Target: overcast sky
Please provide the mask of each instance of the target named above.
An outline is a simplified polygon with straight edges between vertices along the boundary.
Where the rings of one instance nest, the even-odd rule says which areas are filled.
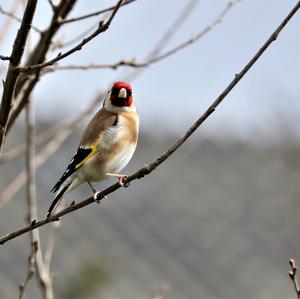
[[[242,0],[226,15],[221,24],[217,26],[201,40],[175,55],[149,67],[133,84],[134,92],[143,130],[151,130],[154,134],[164,130],[176,130],[180,134],[204,111],[248,61],[295,4],[296,0]],[[278,39],[225,100],[221,106],[204,125],[203,132],[221,135],[225,133],[249,137],[259,133],[274,135],[280,127],[280,113],[284,112],[284,119],[292,122],[298,129],[297,116],[300,111],[299,97],[300,86],[299,82],[300,72],[299,54],[300,50],[300,14],[299,12],[284,30]],[[138,0],[120,10],[108,31],[91,42],[79,52],[62,61],[61,64],[113,63],[123,59],[135,58],[141,61],[187,4],[187,0]],[[112,81],[122,78],[131,69],[121,68],[117,70],[65,71],[44,75],[34,95],[39,117],[45,118],[54,117],[58,119],[73,115],[88,103],[97,90],[107,89]],[[193,36],[214,19],[227,4],[227,0],[196,0],[197,4],[186,22],[165,48],[167,50]],[[72,39],[96,22],[100,18],[93,18],[71,25],[67,25],[57,34],[56,38]],[[71,16],[77,16],[112,5],[117,1],[79,0]],[[49,21],[50,12],[47,0],[40,0],[34,24],[42,28],[46,27]],[[10,52],[11,40],[1,46],[1,54],[5,55]],[[1,0],[1,6],[10,9],[9,1]],[[62,103],[66,106],[62,110]]]

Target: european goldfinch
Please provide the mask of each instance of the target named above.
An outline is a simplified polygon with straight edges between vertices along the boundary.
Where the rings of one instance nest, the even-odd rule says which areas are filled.
[[[82,135],[77,152],[71,160],[66,170],[51,191],[56,193],[55,198],[48,211],[47,217],[50,217],[51,214],[61,201],[63,195],[85,182],[87,182],[93,190],[94,196],[96,199],[96,191],[92,186],[90,182],[101,181],[113,176],[117,177],[121,185],[123,177],[119,173],[128,163],[132,157],[136,147],[137,143],[139,127],[139,119],[137,114],[131,87],[128,83],[122,82],[115,82],[106,96],[102,107],[91,120]]]

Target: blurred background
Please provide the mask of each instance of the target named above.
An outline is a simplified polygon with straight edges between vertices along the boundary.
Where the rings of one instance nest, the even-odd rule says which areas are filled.
[[[99,205],[91,205],[63,218],[56,241],[51,266],[54,276],[54,291],[57,298],[153,298],[162,285],[168,290],[167,298],[296,298],[295,292],[288,276],[289,267],[288,260],[292,257],[300,262],[299,219],[300,204],[299,97],[299,56],[300,48],[299,35],[300,13],[296,15],[277,39],[217,110],[183,146],[154,172],[143,180],[133,182],[129,188],[119,190],[111,195]],[[157,157],[176,141],[205,110],[250,59],[296,3],[292,0],[278,1],[242,0],[235,3],[208,33],[184,49],[145,68],[134,69],[125,66],[114,69],[55,69],[42,75],[33,95],[38,134],[80,113],[96,97],[100,100],[94,111],[101,105],[101,94],[108,89],[113,81],[135,78],[132,83],[141,122],[141,132],[137,151],[129,165],[123,172],[129,174]],[[60,62],[59,66],[99,64],[112,64],[124,59],[144,63],[155,46],[161,46],[160,53],[164,53],[198,34],[216,19],[228,4],[227,0],[163,0],[136,0],[120,9],[109,30],[89,43],[82,49]],[[25,165],[24,155],[0,166],[0,231],[2,235],[24,225],[27,212],[25,187],[16,190],[16,179]],[[90,118],[90,114],[77,124],[70,136],[37,171],[37,191],[39,218],[43,218],[53,198],[49,191],[64,170],[75,151],[83,128]],[[19,284],[25,279],[29,250],[28,234],[9,242],[0,249],[0,298],[16,298]],[[80,39],[64,48],[60,48],[60,43],[68,43],[82,33],[89,34],[107,14],[73,23],[66,24],[54,35],[57,45],[49,55],[49,59],[75,45]],[[69,17],[76,17],[114,5],[116,1],[78,1]],[[25,142],[24,116],[22,114],[6,139],[5,152]],[[48,27],[51,11],[48,1],[40,0],[33,24],[42,30]],[[1,45],[0,54],[9,55],[18,26],[17,22],[13,24]],[[68,202],[81,200],[91,195],[88,187],[82,186],[67,196]],[[28,298],[40,298],[40,293],[32,280],[27,290]],[[41,228],[42,247],[46,247],[50,225]],[[1,0],[0,5],[6,11],[13,10],[13,2]],[[1,78],[5,78],[7,62],[0,61]],[[32,46],[38,41],[38,34],[33,32],[29,39]],[[114,181],[110,181],[96,185],[100,190]],[[0,12],[0,20],[3,27],[7,17]],[[21,4],[15,13],[21,17],[23,9]],[[171,32],[171,39],[162,39],[166,33]],[[43,145],[38,145],[37,153],[43,150]]]

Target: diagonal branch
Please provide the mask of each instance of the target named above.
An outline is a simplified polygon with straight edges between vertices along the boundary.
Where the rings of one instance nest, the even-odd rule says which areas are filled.
[[[169,57],[177,53],[200,40],[203,36],[207,34],[219,24],[220,24],[227,13],[232,9],[234,5],[238,3],[241,0],[230,0],[224,9],[220,13],[220,14],[213,19],[207,26],[192,37],[173,48],[160,55],[158,51],[154,51],[148,59],[143,62],[138,62],[133,59],[129,59],[121,60],[118,62],[110,64],[98,64],[76,65],[69,65],[55,66],[51,68],[46,69],[45,73],[54,71],[59,70],[82,70],[105,69],[111,69],[115,70],[120,67],[125,66],[135,68],[144,68],[156,63]],[[171,28],[175,28],[178,26],[174,26]],[[162,48],[164,45],[162,43]],[[164,39],[161,40],[164,41]]]
[[[21,61],[23,55],[26,42],[36,8],[37,0],[28,0],[23,16],[22,21],[14,42],[12,52],[10,56],[10,61],[3,89],[0,111],[0,154],[2,151],[3,145],[6,132],[7,123],[9,115],[12,105],[13,94],[19,73],[18,67]]]
[[[78,17],[76,17],[64,20],[61,21],[60,24],[65,24],[80,21],[89,18],[93,17],[98,16],[101,14],[114,10],[117,7],[115,6],[111,6],[111,7],[104,9],[88,14]],[[127,5],[135,1],[137,0],[126,0],[120,5],[123,6]]]
[[[0,6],[0,14],[6,15],[7,16],[11,19],[16,21],[20,23],[22,22],[22,19],[17,16],[14,14],[14,10],[15,10],[17,9],[13,9],[12,12],[9,12],[2,8],[4,7]],[[43,33],[42,32],[40,29],[33,25],[31,25],[31,28],[35,31],[39,33]],[[19,3],[19,2],[18,0],[18,4],[15,5],[18,5]]]
[[[123,184],[127,184],[134,180],[139,179],[151,173],[178,149],[200,126],[215,110],[224,99],[239,82],[273,42],[275,41],[282,30],[300,8],[300,1],[295,6],[262,46],[242,70],[234,76],[234,78],[227,86],[224,90],[215,100],[202,116],[191,126],[183,136],[162,155],[150,164],[143,167],[125,179]],[[60,217],[75,211],[95,202],[95,198],[91,197],[74,205],[72,205],[53,215],[40,221],[34,220],[31,224],[6,235],[0,238],[0,243],[2,245],[8,241],[53,221],[57,221]],[[119,183],[116,183],[98,193],[97,197],[97,201],[101,200],[107,195],[115,191],[121,187]]]
[[[109,18],[105,22],[101,21],[99,24],[98,28],[91,34],[85,38],[78,44],[74,47],[68,51],[64,53],[60,53],[54,58],[53,59],[46,62],[35,65],[32,65],[18,68],[19,72],[29,72],[39,70],[47,66],[50,66],[59,61],[69,56],[75,52],[81,50],[83,46],[84,46],[89,42],[100,34],[104,32],[109,28],[111,23],[124,0],[119,0],[112,13]]]

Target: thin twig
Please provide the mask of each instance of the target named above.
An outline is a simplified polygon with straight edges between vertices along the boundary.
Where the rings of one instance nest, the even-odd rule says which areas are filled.
[[[216,18],[209,24],[203,29],[191,38],[181,43],[175,47],[160,55],[157,55],[159,51],[153,51],[148,59],[143,62],[138,62],[133,59],[123,60],[115,63],[109,64],[98,64],[76,65],[71,65],[55,66],[44,71],[46,72],[44,73],[59,70],[82,70],[105,69],[111,69],[115,70],[123,66],[131,67],[136,68],[144,68],[156,63],[169,57],[176,54],[182,50],[198,41],[205,35],[211,31],[214,27],[221,23],[226,14],[230,11],[233,6],[241,0],[230,0],[226,6]],[[172,26],[172,28],[177,28],[177,26]],[[165,37],[161,40],[167,40]],[[164,43],[160,46],[163,47]]]
[[[66,129],[58,135],[55,139],[51,140],[35,158],[35,165],[36,169],[42,166],[48,159],[50,157],[59,149],[61,145],[72,132],[72,129]],[[1,195],[0,200],[0,208],[4,206],[20,189],[27,181],[27,174],[24,168],[10,184],[9,184]]]
[[[6,56],[0,55],[0,59],[4,61],[10,61],[11,59],[11,57],[10,56]]]
[[[296,265],[296,261],[294,259],[290,259],[289,262],[291,269],[291,271],[289,271],[289,276],[293,283],[294,287],[297,297],[297,299],[300,299],[300,290],[299,285],[297,279],[297,271],[298,269]]]
[[[14,42],[12,52],[10,56],[10,61],[3,89],[0,111],[0,154],[1,154],[5,137],[7,125],[8,118],[11,110],[12,105],[12,101],[14,89],[19,75],[19,72],[16,67],[20,65],[19,64],[23,55],[26,42],[36,8],[37,0],[28,0],[23,16],[22,21]]]
[[[28,215],[28,219],[29,225],[37,219],[37,211],[36,188],[36,173],[35,168],[35,144],[34,140],[35,136],[35,120],[32,101],[31,99],[27,104],[26,111],[27,135],[27,152],[26,159],[27,185],[27,193]],[[52,279],[49,272],[46,268],[43,260],[39,230],[35,230],[31,232],[31,244],[37,244],[37,248],[35,256],[35,265],[37,277],[39,281],[40,286],[44,299],[53,299]]]
[[[86,36],[92,33],[98,26],[99,22],[97,22],[95,23],[75,37],[65,42],[63,42],[59,40],[52,43],[52,45],[51,50],[53,51],[71,46],[72,45],[79,42],[81,40]]]
[[[29,282],[33,276],[35,272],[35,257],[38,247],[37,243],[36,242],[32,244],[31,243],[32,250],[31,248],[31,253],[28,259],[28,265],[26,277],[24,281],[24,282],[19,285],[19,291],[20,291],[19,295],[19,299],[21,299],[25,298],[25,292]]]
[[[48,0],[48,2],[50,6],[54,13],[55,12],[57,8],[56,4],[55,6],[52,0]]]
[[[300,0],[298,2],[263,45],[241,71],[235,75],[233,80],[229,83],[222,93],[220,94],[206,111],[187,131],[182,137],[177,140],[175,144],[170,147],[166,152],[150,164],[143,167],[125,179],[123,183],[127,184],[134,180],[139,179],[149,174],[153,171],[177,150],[200,126],[215,110],[219,105],[250,69],[262,55],[266,50],[277,38],[280,33],[290,20],[300,8]],[[49,217],[33,223],[32,224],[12,232],[0,238],[0,245],[23,234],[51,222],[56,221],[61,217],[84,207],[92,203],[96,203],[94,197],[90,197],[74,205],[70,206],[55,214]],[[121,187],[119,183],[116,183],[98,193],[97,197],[97,201],[99,201],[109,194],[115,191]]]
[[[59,23],[64,24],[80,21],[89,18],[93,17],[98,16],[101,14],[114,10],[117,7],[115,6],[111,6],[111,7],[98,11],[88,14],[78,17],[71,18],[69,19],[63,20]],[[120,5],[123,6],[124,6],[129,4],[137,0],[126,0]]]
[[[17,16],[16,16],[14,12],[9,12],[2,8],[4,7],[0,6],[0,13],[7,16],[16,21],[20,23],[22,22],[22,19]],[[35,26],[33,25],[31,25],[31,28],[35,31],[39,33],[42,33],[42,30],[41,30]]]
[[[109,28],[111,23],[124,0],[119,0],[112,13],[108,19],[104,22],[100,22],[98,28],[91,34],[85,38],[78,44],[74,47],[68,51],[64,53],[60,53],[54,58],[53,59],[46,62],[35,65],[32,65],[18,68],[19,72],[29,72],[39,70],[42,68],[52,65],[77,51],[80,51],[82,48],[84,46],[100,34],[104,32]]]

